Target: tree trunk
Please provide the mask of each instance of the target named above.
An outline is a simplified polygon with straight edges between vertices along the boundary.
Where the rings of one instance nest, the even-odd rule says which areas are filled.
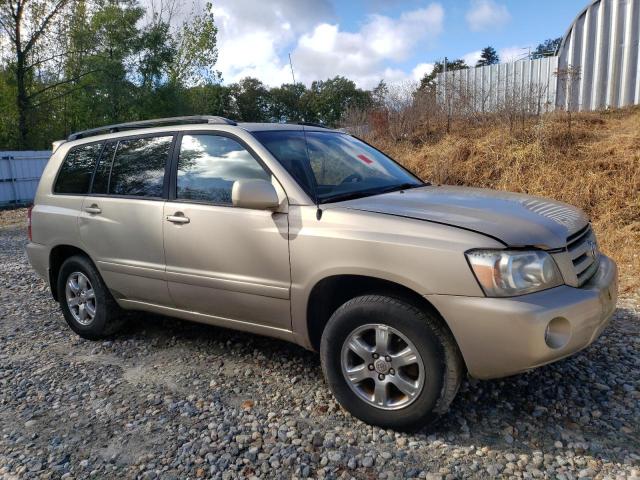
[[[26,89],[26,76],[25,59],[22,52],[18,52],[16,66],[17,101],[18,119],[18,148],[21,150],[27,148],[28,132],[27,118],[29,106],[29,102]]]
[[[18,148],[21,150],[26,148],[27,144],[28,129],[27,120],[27,113],[29,101],[27,93],[26,78],[27,73],[26,54],[23,48],[21,35],[22,19],[22,12],[23,4],[19,3],[16,10],[16,18],[14,28],[14,38],[16,54],[16,69],[15,73],[16,77],[17,93],[16,102],[18,114]]]

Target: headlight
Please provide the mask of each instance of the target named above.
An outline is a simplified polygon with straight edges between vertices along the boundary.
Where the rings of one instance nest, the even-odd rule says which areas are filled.
[[[538,291],[561,285],[564,281],[553,259],[548,253],[541,251],[491,250],[474,250],[466,253],[467,258],[477,279],[487,296],[492,297],[504,297],[515,296]]]

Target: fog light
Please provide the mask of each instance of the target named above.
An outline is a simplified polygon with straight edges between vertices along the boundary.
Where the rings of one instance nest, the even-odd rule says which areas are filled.
[[[545,330],[545,334],[544,336],[546,344],[553,349],[558,349],[562,348],[568,344],[571,334],[571,324],[566,318],[560,317],[556,317],[549,322]]]

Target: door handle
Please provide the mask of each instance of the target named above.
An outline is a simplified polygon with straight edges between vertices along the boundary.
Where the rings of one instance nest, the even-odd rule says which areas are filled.
[[[85,207],[85,211],[88,213],[93,214],[99,214],[103,211],[95,204],[90,205],[92,206]]]
[[[183,212],[177,212],[173,215],[170,215],[166,216],[166,220],[173,223],[180,224],[188,224],[191,220],[182,213]]]

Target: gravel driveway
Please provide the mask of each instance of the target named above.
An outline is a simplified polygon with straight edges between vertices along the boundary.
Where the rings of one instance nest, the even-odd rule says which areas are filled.
[[[530,373],[498,381],[465,382],[449,413],[431,430],[410,435],[372,428],[344,413],[335,402],[323,381],[317,355],[280,341],[148,315],[136,314],[125,331],[110,341],[92,342],[80,339],[68,329],[46,286],[29,269],[24,251],[26,231],[15,225],[0,230],[0,478],[305,478],[483,478],[499,476],[519,478],[638,478],[640,474],[640,297],[622,299],[611,326],[594,345],[574,357]]]

